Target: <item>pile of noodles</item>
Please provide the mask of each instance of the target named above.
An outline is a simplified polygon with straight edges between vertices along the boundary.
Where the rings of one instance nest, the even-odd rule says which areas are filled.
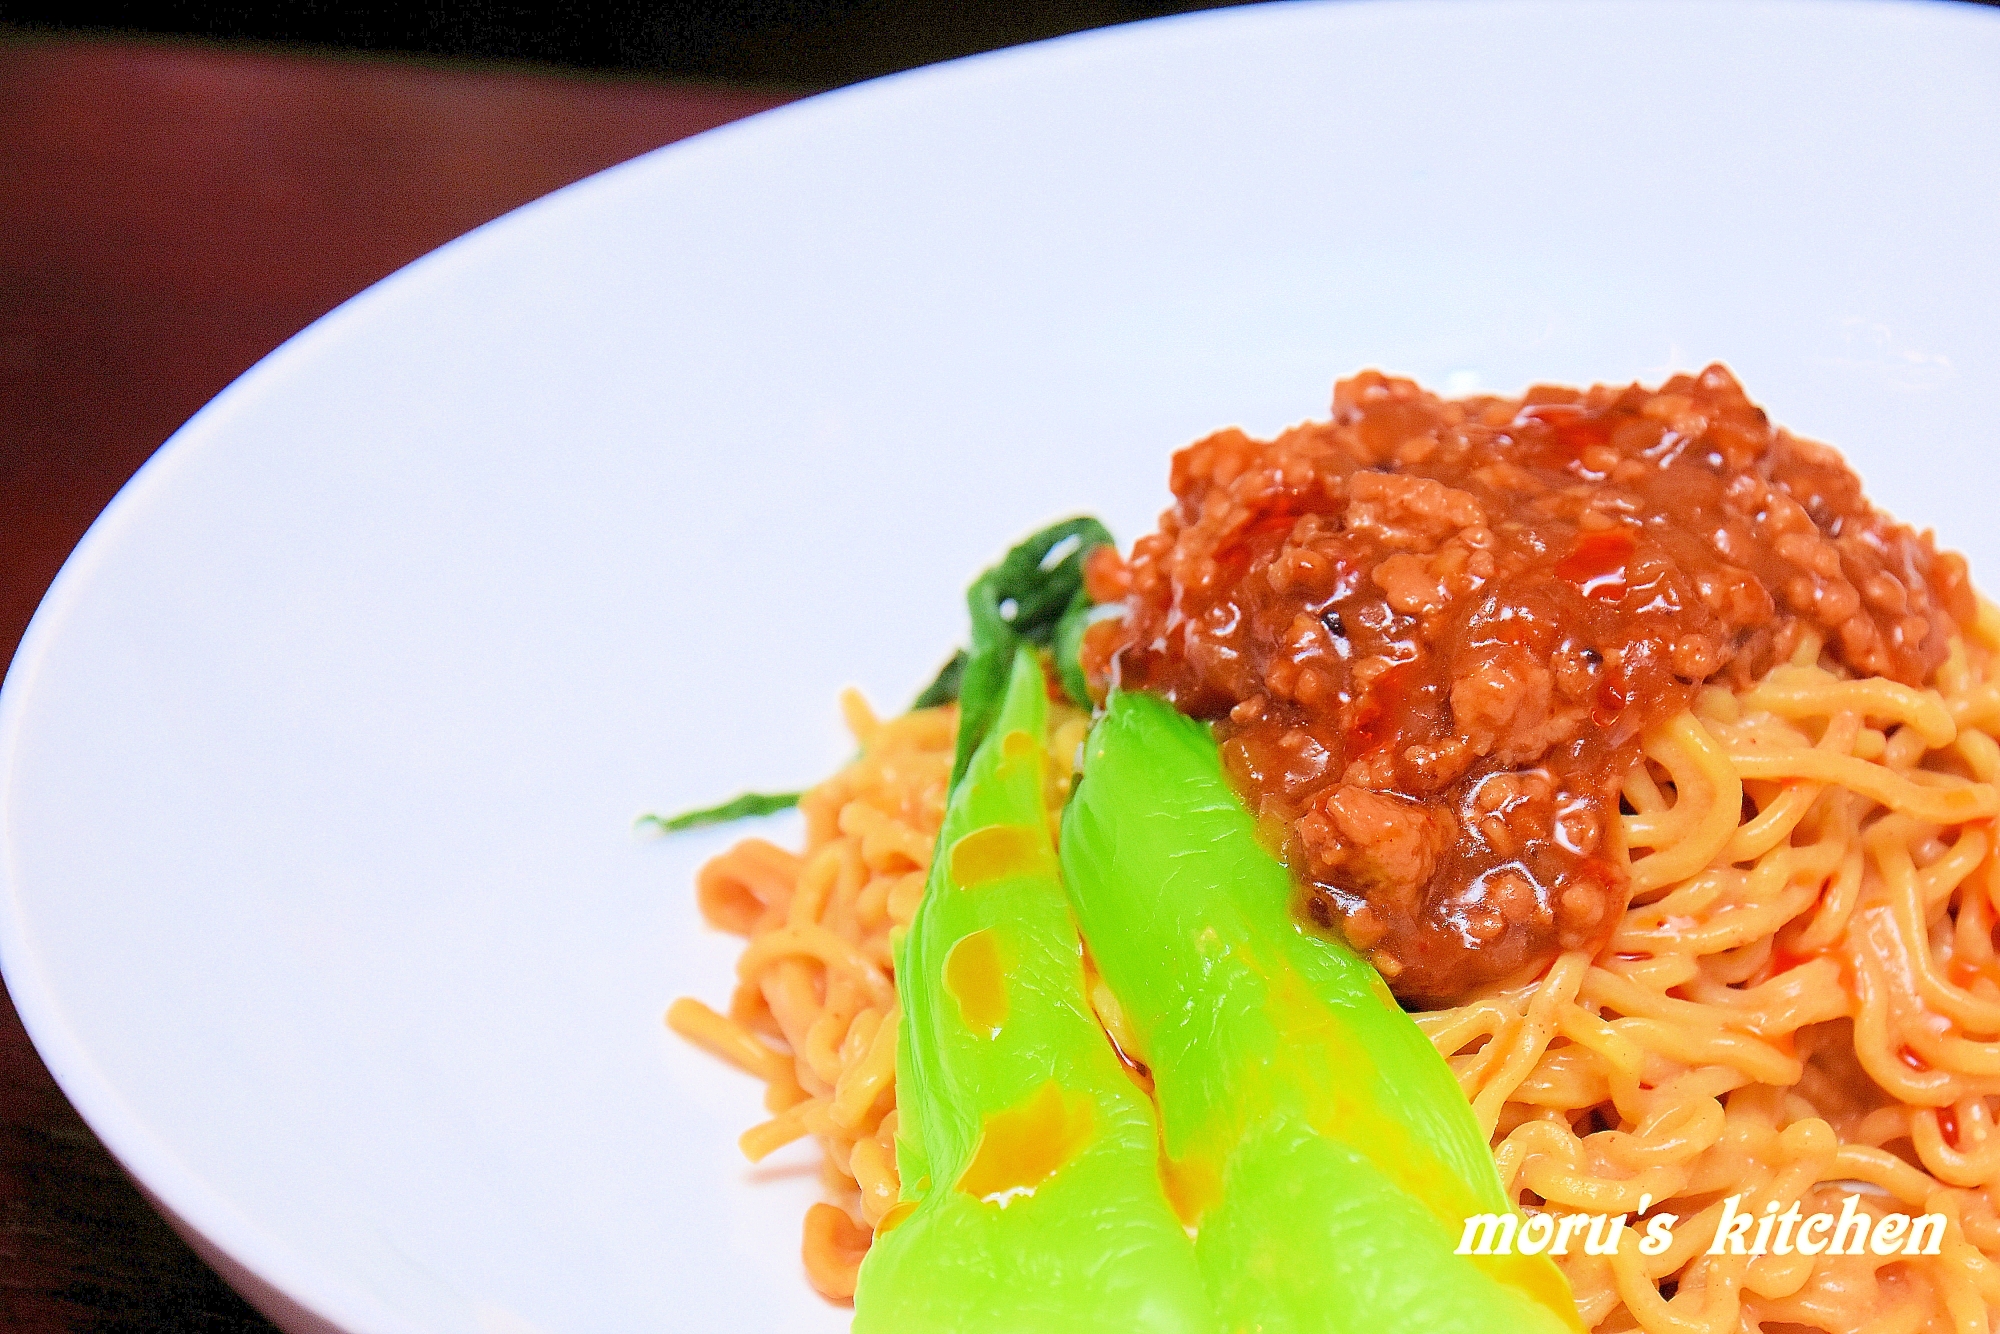
[[[1415,1017],[1449,1062],[1489,1139],[1506,1193],[1527,1211],[1632,1215],[1617,1255],[1560,1258],[1587,1327],[1652,1334],[1989,1333],[1989,1310],[2000,1310],[2000,967],[1995,938],[2000,899],[1993,820],[2000,803],[2000,613],[1983,604],[1977,625],[1921,691],[1881,679],[1848,680],[1807,635],[1790,660],[1746,692],[1704,689],[1691,709],[1651,733],[1623,788],[1623,838],[1630,857],[1631,904],[1601,952],[1563,954],[1534,982]],[[808,841],[802,857],[749,839],[704,867],[698,894],[710,922],[748,938],[727,1016],[685,999],[668,1012],[673,1028],[766,1081],[770,1118],[741,1137],[751,1159],[810,1133],[824,1146],[831,1203],[814,1205],[805,1219],[804,1264],[821,1293],[847,1298],[874,1227],[895,1201],[895,1002],[889,939],[917,906],[943,809],[956,718],[949,707],[880,722],[851,694],[843,701],[862,755],[803,799]],[[1705,1255],[1727,1196],[1761,1217],[1768,1202],[1828,1213],[1856,1191],[1873,1212],[1942,1213],[1946,1232],[1937,1256]],[[1050,741],[1057,773],[1068,774],[1087,720],[1063,711]],[[1639,1253],[1646,1217],[1674,1213],[1674,1246],[1655,1257]],[[1052,818],[1067,792],[1064,777],[1050,791]]]

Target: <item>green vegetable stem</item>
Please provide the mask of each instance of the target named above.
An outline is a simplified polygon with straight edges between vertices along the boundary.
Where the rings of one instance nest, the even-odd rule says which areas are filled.
[[[1567,1282],[1547,1257],[1454,1255],[1467,1216],[1509,1209],[1473,1114],[1443,1061],[1367,964],[1342,945],[1299,926],[1290,873],[1258,843],[1252,820],[1227,783],[1207,729],[1150,695],[1116,693],[1087,743],[1084,773],[1062,821],[1061,869],[1092,957],[1124,1016],[1119,1045],[1151,1069],[1163,1136],[1161,1170],[1182,1220],[1197,1233],[1197,1254],[1226,1330],[1286,1334],[1404,1331],[1524,1334],[1581,1329]]]
[[[853,1330],[863,1334],[1219,1334],[1190,1239],[1167,1199],[1158,1166],[1158,1126],[1147,1098],[1107,1041],[1087,997],[1081,946],[1062,885],[1044,796],[1047,708],[1043,671],[1032,649],[1015,646],[990,724],[950,800],[926,893],[903,942],[896,983],[903,1012],[897,1073],[902,1200],[884,1221],[859,1273]]]

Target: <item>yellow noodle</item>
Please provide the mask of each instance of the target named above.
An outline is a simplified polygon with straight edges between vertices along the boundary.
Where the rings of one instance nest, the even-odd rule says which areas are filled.
[[[1533,986],[1482,997],[1421,1020],[1491,1124],[1504,1180],[1520,1205],[1560,1213],[1635,1208],[1640,1192],[1652,1194],[1649,1213],[1676,1213],[1675,1244],[1657,1258],[1638,1254],[1633,1231],[1616,1256],[1561,1259],[1593,1330],[1733,1334],[1761,1329],[1989,1334],[2000,1303],[2000,1123],[2000,964],[1994,944],[1996,882],[1992,817],[2000,808],[2000,691],[1987,675],[1998,617],[1982,606],[1982,632],[1955,649],[1932,689],[1844,679],[1828,666],[1794,660],[1728,703],[1709,700],[1647,739],[1647,753],[1673,783],[1667,790],[1637,768],[1624,787],[1636,902],[1575,991],[1558,964]],[[1869,1207],[1945,1214],[1951,1221],[1939,1256],[1707,1256],[1723,1192],[1833,1213],[1856,1181],[1888,1194]],[[1529,1071],[1481,1056],[1550,995],[1574,998],[1551,1041]],[[1621,1089],[1630,1054],[1605,1042],[1607,1032],[1646,1051],[1643,1080]],[[1609,1097],[1590,1103],[1592,1065]],[[1556,1107],[1550,1093],[1568,1089],[1578,1098]]]
[[[2000,614],[1982,603],[1979,623],[1926,688],[1842,677],[1807,635],[1790,661],[1741,694],[1707,688],[1691,709],[1651,732],[1623,785],[1633,900],[1598,956],[1565,953],[1536,979],[1417,1016],[1488,1131],[1504,1187],[1524,1209],[1634,1215],[1616,1255],[1562,1257],[1587,1326],[1603,1334],[1805,1334],[1993,1334],[2000,1295],[2000,894],[1992,821],[2000,806],[2000,681],[1990,679]],[[698,890],[708,920],[749,939],[729,1015],[685,999],[668,1016],[677,1032],[765,1081],[772,1118],[743,1137],[753,1155],[810,1133],[824,1143],[835,1203],[815,1206],[805,1222],[805,1269],[828,1297],[847,1298],[870,1231],[896,1202],[892,935],[916,907],[942,812],[955,721],[948,707],[881,721],[852,695],[843,704],[863,754],[802,802],[809,834],[803,856],[748,839],[704,868]],[[1868,1207],[1944,1214],[1947,1231],[1938,1256],[1706,1255],[1725,1197],[1834,1214],[1857,1183],[1876,1193]],[[1051,810],[1059,809],[1086,720],[1065,710],[1054,727]],[[1673,1244],[1657,1257],[1640,1254],[1641,1211],[1677,1215]]]
[[[739,1147],[753,1161],[810,1134],[822,1143],[831,1201],[815,1206],[804,1221],[803,1254],[808,1278],[829,1299],[848,1300],[872,1231],[896,1203],[900,1190],[894,1152],[896,1035],[900,1014],[894,995],[892,941],[917,908],[942,815],[955,738],[956,710],[946,706],[882,720],[851,690],[842,697],[842,712],[861,752],[848,766],[801,798],[808,836],[803,854],[792,854],[758,839],[745,840],[705,865],[698,879],[698,901],[710,924],[747,938],[738,962],[739,990],[728,1017],[685,997],[670,1008],[667,1022],[676,1032],[766,1082],[770,1119],[744,1132]],[[1088,720],[1074,709],[1056,705],[1051,730],[1051,813],[1060,811]]]
[[[955,709],[931,709],[883,721],[853,692],[845,694],[842,710],[862,752],[852,764],[801,798],[808,839],[803,856],[783,852],[760,840],[745,840],[703,867],[699,902],[710,923],[748,938],[738,970],[742,983],[729,1020],[690,1000],[677,1001],[668,1018],[675,1030],[767,1081],[776,1116],[744,1135],[743,1150],[754,1159],[811,1132],[825,1149],[832,1200],[808,1213],[803,1240],[805,1267],[813,1285],[833,1300],[848,1299],[869,1231],[894,1204],[899,1190],[894,1161],[894,1060],[897,1017],[891,968],[891,937],[914,912],[942,813],[955,736]]]

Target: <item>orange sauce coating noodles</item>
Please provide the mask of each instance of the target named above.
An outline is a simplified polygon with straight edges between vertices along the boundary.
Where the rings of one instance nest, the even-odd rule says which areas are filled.
[[[1659,1334],[1889,1330],[1973,1334],[2000,1308],[2000,893],[1992,824],[2000,803],[2000,615],[1988,607],[1924,689],[1846,675],[1807,638],[1765,679],[1740,692],[1713,687],[1649,736],[1621,791],[1633,900],[1601,951],[1563,953],[1533,982],[1418,1016],[1487,1128],[1509,1196],[1528,1211],[1632,1214],[1618,1254],[1561,1260],[1591,1329]],[[808,1134],[823,1144],[830,1200],[808,1214],[802,1247],[807,1275],[829,1298],[847,1298],[873,1229],[895,1225],[893,927],[914,909],[941,816],[954,719],[948,708],[881,722],[849,698],[861,758],[807,796],[804,855],[749,839],[707,864],[699,888],[707,919],[748,939],[728,1015],[684,999],[669,1014],[674,1028],[764,1080],[772,1118],[743,1136],[752,1158]],[[1705,1256],[1725,1195],[1831,1213],[1857,1188],[1878,1212],[1943,1213],[1949,1224],[1938,1256]],[[1673,1248],[1658,1256],[1640,1255],[1641,1208],[1678,1215]],[[1051,752],[1072,757],[1082,720],[1067,717]]]

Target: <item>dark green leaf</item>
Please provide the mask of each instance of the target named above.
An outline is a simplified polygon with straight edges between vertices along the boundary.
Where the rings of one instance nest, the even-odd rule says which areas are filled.
[[[687,812],[671,817],[649,814],[640,817],[638,823],[652,826],[669,833],[710,825],[730,822],[742,818],[767,815],[795,807],[803,793],[794,792],[775,794],[745,793],[716,806]]]
[[[1090,623],[1095,607],[1084,588],[1079,587],[1057,625],[1052,644],[1052,654],[1057,672],[1068,694],[1078,706],[1087,710],[1093,707],[1084,673],[1080,661],[1080,650],[1083,633]]]
[[[960,713],[952,781],[955,785],[1000,708],[1016,647],[1024,641],[1038,647],[1049,647],[1066,612],[1078,598],[1088,601],[1083,591],[1083,565],[1091,550],[1114,540],[1098,520],[1084,515],[1046,527],[1011,549],[1000,563],[982,573],[967,592],[972,633],[969,654],[959,682]]]
[[[961,680],[968,658],[967,653],[962,649],[954,652],[952,656],[940,669],[933,681],[916,697],[911,706],[912,710],[934,707],[956,701],[959,697]]]
[[[1084,562],[1091,549],[1114,542],[1110,533],[1097,519],[1085,516],[1062,521],[1038,532],[1013,548],[1000,563],[984,573],[968,595],[974,604],[974,652],[979,648],[978,625],[982,611],[989,611],[1027,641],[1043,648],[1050,644],[1059,622],[1081,585]]]

